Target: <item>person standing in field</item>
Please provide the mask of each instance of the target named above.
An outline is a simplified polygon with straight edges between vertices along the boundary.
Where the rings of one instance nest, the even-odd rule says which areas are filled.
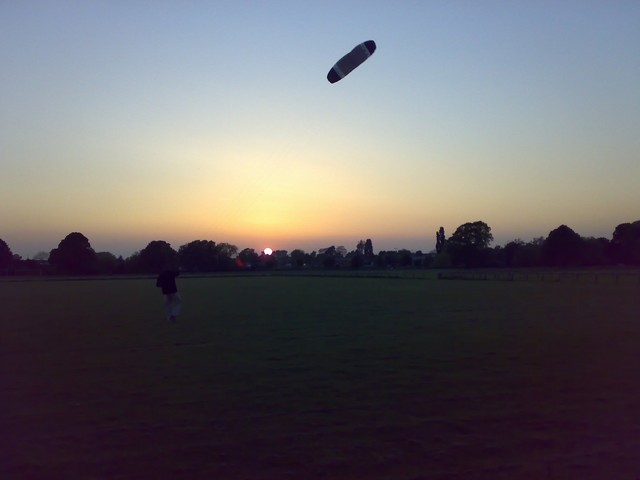
[[[168,321],[175,322],[181,311],[181,305],[182,301],[178,291],[175,279],[179,274],[179,270],[175,268],[166,268],[158,277],[155,286],[162,289],[162,293],[165,297],[165,308],[166,316]]]

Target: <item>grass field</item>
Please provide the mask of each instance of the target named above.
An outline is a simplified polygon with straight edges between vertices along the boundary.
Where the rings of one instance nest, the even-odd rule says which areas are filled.
[[[177,324],[166,323],[154,279],[0,282],[0,379],[0,479],[408,479],[640,479],[640,287],[639,283],[443,281],[427,278],[239,277],[179,278],[184,310]]]

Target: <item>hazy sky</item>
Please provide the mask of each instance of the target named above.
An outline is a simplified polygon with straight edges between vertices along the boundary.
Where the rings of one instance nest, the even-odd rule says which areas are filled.
[[[374,250],[401,248],[432,250],[437,229],[443,225],[448,236],[461,224],[482,219],[492,228],[496,244],[542,236],[564,223],[583,236],[610,236],[617,224],[640,219],[640,1],[627,1],[347,1],[36,1],[0,0],[0,237],[25,258],[53,248],[69,233],[77,230],[88,237],[94,249],[128,256],[154,240],[166,240],[175,248],[196,238],[231,243],[239,247],[314,250],[336,244],[354,249],[358,239],[372,238]],[[332,64],[357,44],[373,38],[379,47],[371,58],[342,81],[330,85],[325,77]]]

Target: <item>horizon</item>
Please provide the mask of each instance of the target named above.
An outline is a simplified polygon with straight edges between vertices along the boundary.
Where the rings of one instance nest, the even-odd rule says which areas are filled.
[[[533,240],[564,224],[583,237],[610,237],[617,225],[639,219],[640,137],[636,134],[640,119],[640,3],[582,1],[518,4],[490,1],[482,4],[427,2],[391,4],[373,1],[300,5],[296,2],[209,4],[163,3],[152,8],[146,3],[5,2],[0,4],[0,64],[4,73],[0,96],[0,156],[3,166],[0,193],[0,237],[23,259],[52,249],[70,232],[84,233],[94,249],[128,257],[154,240],[165,240],[174,248],[200,238],[243,248],[312,251],[334,245],[352,250],[360,239],[372,239],[375,251],[401,249],[432,251],[440,225],[449,237],[460,224],[481,220],[491,226],[495,247],[516,239]],[[365,63],[335,84],[327,82],[327,72],[340,57],[365,40],[375,40],[378,49]]]
[[[404,249],[414,252],[419,251],[427,254],[435,249],[435,240],[436,228],[431,239],[423,238],[383,238],[378,240],[367,236],[352,239],[342,242],[338,242],[328,238],[302,241],[298,244],[293,240],[283,240],[257,245],[257,241],[252,244],[250,239],[239,243],[223,239],[207,238],[176,239],[162,238],[154,238],[136,243],[123,242],[116,239],[94,241],[90,235],[80,230],[71,231],[64,234],[49,248],[37,248],[36,245],[43,245],[41,241],[28,242],[22,245],[29,245],[28,250],[19,251],[15,249],[7,238],[0,238],[7,243],[13,254],[18,254],[24,259],[30,259],[42,252],[49,253],[52,249],[57,248],[60,242],[69,234],[75,232],[81,233],[87,237],[93,250],[97,252],[108,252],[113,254],[117,257],[127,258],[143,249],[152,241],[166,241],[174,250],[178,251],[179,247],[197,240],[213,241],[217,244],[226,243],[237,246],[239,252],[248,247],[260,253],[265,248],[270,248],[274,251],[285,250],[289,253],[295,249],[300,249],[307,253],[316,252],[323,248],[343,246],[349,251],[354,250],[359,240],[372,239],[374,252],[399,250]],[[546,238],[550,232],[561,225],[557,225],[544,234],[521,237],[496,236],[492,228],[494,239],[491,243],[490,247],[504,246],[508,243],[515,240],[521,240],[528,243],[539,237]],[[611,228],[611,232],[603,234],[585,234],[564,223],[583,238],[604,238],[611,240],[614,229],[621,223],[631,223],[637,220],[629,220],[618,223]],[[449,230],[445,229],[446,238],[450,237],[456,230],[457,226]]]

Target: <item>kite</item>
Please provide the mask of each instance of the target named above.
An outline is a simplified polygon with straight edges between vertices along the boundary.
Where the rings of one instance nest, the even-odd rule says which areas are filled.
[[[340,59],[331,69],[327,74],[327,78],[330,83],[335,83],[346,76],[371,56],[376,51],[376,45],[373,40],[369,40],[358,45]]]

